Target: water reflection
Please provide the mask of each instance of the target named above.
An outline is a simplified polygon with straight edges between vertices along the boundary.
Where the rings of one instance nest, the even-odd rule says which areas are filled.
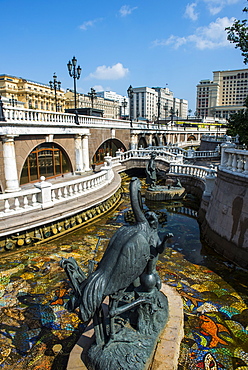
[[[117,229],[127,222],[131,222],[129,198],[126,191],[122,203],[117,209],[95,223],[51,242],[41,245],[38,249],[24,250],[2,257],[0,263],[0,342],[1,348],[0,365],[3,370],[18,369],[28,369],[32,370],[45,369],[61,370],[66,369],[66,363],[70,351],[84,327],[75,314],[69,314],[63,306],[69,297],[69,285],[63,270],[59,266],[60,258],[73,256],[87,272],[89,260],[100,259],[111,237]],[[182,343],[179,370],[214,369],[243,370],[248,368],[248,323],[247,292],[247,273],[222,259],[205,245],[200,239],[199,227],[196,219],[197,203],[188,198],[185,202],[151,204],[147,202],[144,206],[156,211],[161,222],[159,228],[161,234],[172,232],[174,236],[160,259],[157,269],[164,282],[174,287],[183,298],[185,314],[185,337]],[[99,245],[96,251],[96,246],[99,241]]]

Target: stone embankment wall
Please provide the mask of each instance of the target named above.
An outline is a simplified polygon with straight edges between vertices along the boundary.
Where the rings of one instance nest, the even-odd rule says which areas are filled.
[[[222,255],[237,264],[248,269],[248,177],[233,173],[229,173],[218,169],[217,177],[215,181],[215,185],[210,199],[203,197],[199,214],[199,221],[201,225],[202,235],[209,245]]]

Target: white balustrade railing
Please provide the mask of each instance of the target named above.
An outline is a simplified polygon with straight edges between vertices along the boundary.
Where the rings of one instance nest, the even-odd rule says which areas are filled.
[[[52,126],[55,125],[66,126],[71,125],[75,126],[76,114],[54,112],[48,111],[43,111],[20,108],[7,106],[4,109],[4,115],[7,123],[20,124],[25,124],[27,125],[36,123],[43,126],[48,124]],[[123,120],[89,116],[78,115],[77,120],[78,124],[83,127],[105,127],[114,128],[112,127],[121,128],[130,128],[130,122]],[[2,124],[5,122],[1,122]]]
[[[101,117],[91,116],[77,115],[69,113],[56,112],[50,111],[27,109],[19,107],[4,106],[3,110],[5,118],[7,124],[16,125],[33,125],[37,124],[42,127],[49,125],[50,126],[75,126],[76,123],[85,128],[93,127],[102,128],[121,128],[130,129],[136,131],[146,131],[146,130],[172,133],[178,133],[183,132],[187,133],[194,132],[205,134],[211,131],[216,132],[216,128],[211,126],[207,127],[185,127],[173,124],[164,125],[153,122],[147,123],[136,121],[131,122],[128,120],[114,119]],[[219,133],[225,133],[227,129],[221,129]],[[4,126],[4,120],[0,123]]]
[[[55,205],[66,201],[75,199],[81,196],[85,196],[100,189],[108,184],[113,180],[114,176],[112,168],[105,166],[101,171],[95,174],[83,177],[81,177],[68,181],[57,184],[52,184],[44,179],[41,182],[34,184],[34,188],[13,193],[0,194],[0,218],[11,216],[14,214],[19,214],[35,210],[57,206]]]
[[[223,146],[222,148],[222,152],[220,169],[227,172],[234,173],[237,175],[244,176],[248,177],[248,150],[242,150]]]
[[[121,162],[131,159],[143,158],[146,159],[150,158],[150,153],[151,153],[155,150],[140,149],[136,149],[138,150],[133,149],[122,153],[123,152],[119,152],[115,153],[119,156]],[[169,162],[176,161],[177,159],[177,155],[169,152],[165,150],[162,146],[160,150],[156,150],[156,158],[159,159],[163,158],[164,160]]]
[[[169,174],[177,174],[186,175],[199,178],[204,179],[208,176],[215,177],[216,175],[216,170],[212,168],[210,168],[199,166],[183,164],[179,164],[173,163],[170,166]]]
[[[131,155],[140,157],[145,155],[150,155],[151,152],[155,152],[157,156],[162,157],[167,157],[168,160],[167,154],[168,156],[170,152],[173,155],[170,160],[174,160],[174,157],[178,155],[182,155],[184,159],[191,159],[212,158],[216,158],[220,157],[220,155],[219,148],[213,151],[196,151],[192,149],[186,150],[177,146],[173,146],[167,145],[169,146],[164,146],[158,147],[160,146],[153,147],[155,146],[144,148],[146,149],[132,150],[128,151],[122,154],[128,153],[124,157],[129,156]],[[123,160],[123,155],[121,157]]]

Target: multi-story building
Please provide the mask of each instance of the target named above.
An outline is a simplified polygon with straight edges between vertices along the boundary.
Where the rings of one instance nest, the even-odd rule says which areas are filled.
[[[52,111],[56,111],[56,105],[57,103],[57,111],[64,111],[65,107],[65,94],[63,90],[56,90],[56,103],[55,102],[55,94],[53,89],[48,85],[36,82],[19,77],[11,76],[12,75],[0,74],[0,95],[8,99],[2,100],[8,105],[20,105],[20,102],[24,103],[24,108]]]
[[[116,93],[117,92],[109,91],[98,91],[100,92],[96,92],[96,94],[98,97],[102,97],[102,98],[115,101],[119,103],[119,116],[123,118],[129,116],[129,101],[127,97]]]
[[[103,113],[103,117],[116,119],[120,118],[120,112],[119,105],[118,101],[107,99],[102,98],[97,96],[93,97],[89,95],[80,93],[77,93],[77,108],[93,108],[101,110]],[[66,102],[66,108],[69,109],[73,109],[75,105],[74,98],[74,91],[67,89],[66,94],[65,92]]]
[[[172,92],[168,88],[154,87],[153,88],[147,87],[138,87],[133,89],[133,96],[131,100],[131,114],[133,119],[145,119],[154,121],[155,120],[161,120],[168,119],[172,114],[182,118],[186,118],[188,110],[188,101],[184,99],[179,99],[174,97]]]
[[[244,107],[244,101],[248,94],[248,69],[242,69],[241,70],[213,71],[213,81],[209,80],[201,80],[197,87],[197,96],[196,105],[197,115],[203,118],[208,117],[212,117],[228,119],[231,115]]]

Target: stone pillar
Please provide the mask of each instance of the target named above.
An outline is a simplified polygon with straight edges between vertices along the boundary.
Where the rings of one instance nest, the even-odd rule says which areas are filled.
[[[225,142],[227,143],[222,143],[221,146],[221,158],[220,169],[223,169],[227,167],[228,161],[230,154],[225,152],[226,149],[230,148],[234,148],[235,146],[235,144],[230,142]]]
[[[76,172],[80,172],[80,173],[84,171],[83,157],[82,140],[82,136],[78,134],[78,135],[75,136],[75,152],[76,168]]]
[[[52,184],[46,181],[44,176],[41,176],[40,178],[40,182],[35,184],[35,188],[36,186],[39,190],[40,188],[40,193],[38,194],[37,201],[42,204],[42,208],[44,209],[48,208],[53,207],[52,196]]]
[[[5,192],[15,192],[20,190],[20,187],[18,179],[17,170],[15,151],[14,138],[17,135],[7,135],[2,137],[3,147],[3,152],[4,172],[5,176],[6,186]]]
[[[158,135],[159,141],[159,146],[163,146],[163,135],[161,134]]]
[[[82,144],[82,151],[83,167],[84,171],[90,171],[89,156],[89,147],[88,142],[90,134],[88,133],[83,135]]]
[[[152,141],[153,137],[151,133],[149,136],[149,144],[147,145],[152,146]]]
[[[209,173],[205,178],[205,189],[203,193],[203,197],[209,197],[209,199],[211,195],[215,184],[216,175],[214,170],[212,169],[214,168],[210,168]]]
[[[137,150],[138,148],[138,138],[137,134],[131,134],[130,143],[130,150]]]

